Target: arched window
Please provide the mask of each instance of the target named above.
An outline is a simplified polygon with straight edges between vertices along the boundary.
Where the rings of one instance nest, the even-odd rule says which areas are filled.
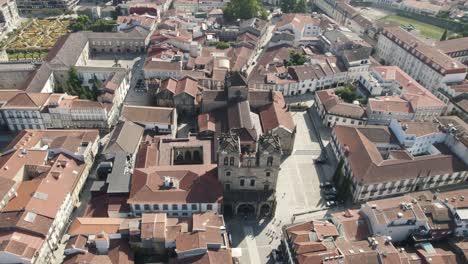
[[[228,165],[228,157],[225,157],[224,160],[224,165]]]
[[[233,166],[234,164],[234,157],[230,157],[230,166]]]
[[[201,161],[201,156],[199,151],[197,149],[195,152],[194,150],[193,157],[194,161]]]
[[[186,151],[185,154],[185,160],[187,161],[191,161],[192,157],[191,159],[191,152],[190,151]]]
[[[271,156],[267,158],[267,166],[272,166],[273,162],[273,156],[272,158]]]

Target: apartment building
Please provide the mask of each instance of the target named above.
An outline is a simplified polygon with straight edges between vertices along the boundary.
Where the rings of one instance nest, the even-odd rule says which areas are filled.
[[[369,122],[388,124],[392,119],[403,120],[430,120],[443,114],[446,110],[446,104],[426,89],[398,67],[396,66],[381,66],[373,68],[371,72],[362,74],[359,78],[360,87],[366,90],[371,95],[378,96],[374,98],[369,98],[366,110]]]
[[[363,125],[367,123],[367,118],[365,108],[359,104],[353,103],[349,103],[345,102],[337,95],[333,89],[323,90],[315,92],[315,107],[319,115],[322,119],[324,125],[328,127],[332,127],[336,125]]]
[[[457,60],[450,57],[435,47],[429,45],[398,26],[390,25],[385,25],[381,33],[378,37],[378,42],[376,48],[376,55],[387,65],[393,65],[397,66],[430,91],[434,92],[444,83],[462,82],[465,79],[467,71],[467,67]]]
[[[316,0],[312,3],[322,11],[341,25],[348,25],[349,21],[350,20],[359,13],[355,8],[345,1],[341,0],[336,1],[334,0]]]
[[[431,152],[434,144],[440,143],[444,143],[446,139],[447,134],[443,132],[440,128],[438,123],[429,121],[403,121],[399,122],[394,118],[390,123],[389,127],[399,142],[402,142],[407,151],[413,155],[418,155],[426,153]]]
[[[401,146],[402,142],[398,142],[392,132],[388,131],[388,128],[380,126],[368,127],[370,126],[360,127],[335,126],[332,135],[332,148],[338,160],[343,159],[343,166],[342,170],[344,177],[348,177],[352,182],[351,189],[354,201],[363,201],[416,191],[435,188],[442,186],[457,184],[464,181],[467,176],[467,165],[443,144],[434,144],[430,151],[422,155],[414,156]],[[387,137],[382,137],[382,131],[386,131]]]
[[[285,66],[284,61],[289,61],[290,52],[294,48],[286,43],[268,48],[259,59],[257,65],[248,77],[248,86],[255,89],[279,91],[285,96],[291,95],[302,94],[318,90],[325,89],[344,84],[348,79],[348,72],[342,65],[339,58],[330,54],[314,54],[316,51],[309,47],[302,48],[315,55],[308,57],[310,63],[298,66]]]
[[[429,231],[428,220],[423,210],[417,201],[409,195],[405,195],[401,197],[390,198],[368,202],[362,205],[360,211],[366,218],[373,236],[389,236],[393,242],[402,242],[414,235],[424,234]]]
[[[16,182],[15,195],[8,199],[2,210],[2,226],[0,227],[5,233],[1,241],[4,246],[0,251],[0,258],[7,263],[49,263],[53,262],[52,249],[59,244],[64,230],[68,225],[71,212],[77,205],[79,201],[79,194],[85,182],[97,152],[99,135],[97,130],[71,130],[67,131],[55,130],[23,130],[6,148],[2,157],[2,177]],[[48,206],[43,206],[45,202]]]
[[[447,105],[446,114],[455,114],[467,122],[468,122],[468,81],[463,81],[463,82],[443,84],[438,90],[436,95]]]
[[[11,31],[16,28],[19,24],[20,23],[20,19],[17,6],[16,1],[12,0],[1,1],[3,2],[0,5],[0,34]]]
[[[108,258],[115,263],[133,263],[133,255],[128,248],[166,253],[175,252],[175,256],[170,257],[170,262],[179,263],[193,263],[199,261],[211,264],[223,263],[232,264],[233,258],[228,237],[225,226],[223,216],[210,212],[206,213],[197,213],[190,217],[178,218],[169,217],[164,213],[145,213],[141,217],[132,219],[91,217],[81,217],[76,219],[71,226],[69,232],[71,237],[66,247],[65,254],[65,263],[74,263],[90,259],[96,259],[99,254],[101,258]]]
[[[459,190],[444,192],[436,193],[435,195],[436,199],[448,207],[450,211],[453,216],[454,224],[455,224],[454,233],[456,236],[463,237],[468,237],[468,215],[467,217],[468,211],[468,203],[465,198],[468,194],[468,190]]]
[[[205,212],[209,211],[219,213],[221,209],[222,193],[222,188],[216,178],[214,167],[204,169],[199,166],[181,165],[179,166],[171,166],[151,168],[138,168],[134,170],[131,181],[132,181],[130,194],[127,203],[130,205],[133,216],[139,216],[143,213],[166,213],[172,217],[186,217],[198,212]],[[204,190],[210,190],[210,192],[202,191]]]
[[[19,92],[5,103],[0,109],[5,125],[12,131],[17,131],[23,129],[67,128],[107,128],[114,122],[116,114],[110,115],[109,108],[111,112],[114,107],[114,103],[103,103],[95,101],[79,99],[77,96],[71,96],[66,94],[36,93],[31,93]]]
[[[463,63],[464,63],[468,62],[468,37],[464,37],[466,38],[459,38],[448,40],[440,41],[435,43],[435,46],[444,53],[449,56]]]
[[[21,15],[26,16],[40,15],[49,14],[59,14],[72,9],[77,5],[78,1],[76,0],[71,0],[49,1],[43,1],[21,0],[17,0],[17,5]]]
[[[281,15],[280,20],[275,26],[275,30],[279,32],[291,32],[294,37],[293,41],[298,42],[306,42],[310,41],[314,38],[318,38],[323,32],[333,25],[335,25],[333,20],[326,16],[321,14],[290,13],[286,13]]]

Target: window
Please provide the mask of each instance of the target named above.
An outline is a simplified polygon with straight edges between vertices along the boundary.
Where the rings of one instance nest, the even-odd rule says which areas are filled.
[[[228,157],[225,157],[224,160],[224,165],[228,165]]]
[[[196,204],[192,204],[191,207],[192,210],[197,210],[197,205]]]
[[[242,178],[240,181],[240,186],[244,186],[245,182],[244,178],[243,180]]]
[[[230,191],[230,184],[228,183],[225,184],[225,189],[226,191]]]
[[[140,205],[139,204],[135,204],[134,206],[135,210],[140,210]]]
[[[174,216],[178,216],[178,213],[176,212],[172,214]]]
[[[253,180],[250,180],[250,186],[255,186],[255,180],[251,179]]]
[[[158,209],[159,211],[159,205],[158,204],[154,204],[153,206],[153,210],[157,211]]]
[[[183,212],[182,215],[183,216],[188,216],[188,213],[187,212]]]
[[[163,210],[168,210],[168,205],[167,204],[163,204]]]
[[[267,160],[267,166],[272,166],[273,161],[273,157],[268,157]]]
[[[185,204],[182,204],[182,210],[187,210],[188,208],[189,207]]]
[[[234,164],[234,157],[231,157],[230,160],[230,166],[233,166]]]
[[[144,206],[144,210],[150,210],[150,205],[146,204]]]
[[[172,206],[172,210],[178,210],[178,205],[177,204],[173,204]]]
[[[231,176],[231,172],[230,171],[226,171],[225,174],[225,176]]]
[[[270,172],[266,172],[266,177],[268,177],[272,174]]]
[[[207,204],[207,208],[206,206],[207,210],[213,210],[213,205],[211,204]]]
[[[264,186],[264,190],[267,191],[269,190],[269,184],[265,184]]]

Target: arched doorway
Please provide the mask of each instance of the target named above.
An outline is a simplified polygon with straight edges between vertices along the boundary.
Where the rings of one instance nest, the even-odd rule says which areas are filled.
[[[250,216],[255,215],[255,207],[253,205],[249,204],[242,204],[237,207],[237,215],[239,215]]]

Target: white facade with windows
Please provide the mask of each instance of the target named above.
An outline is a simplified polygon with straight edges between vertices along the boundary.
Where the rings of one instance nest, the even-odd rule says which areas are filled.
[[[134,216],[141,216],[142,213],[166,213],[170,217],[179,217],[192,216],[192,214],[212,211],[213,212],[220,213],[220,205],[217,203],[189,203],[185,204],[167,203],[149,203],[145,204],[131,203],[131,209]]]

